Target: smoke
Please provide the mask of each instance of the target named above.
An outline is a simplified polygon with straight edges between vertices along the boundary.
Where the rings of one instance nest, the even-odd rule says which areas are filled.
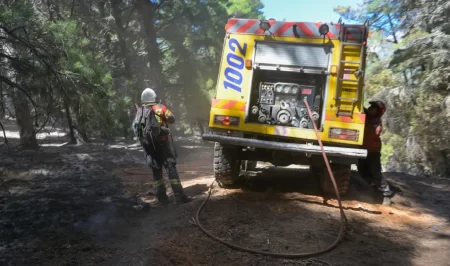
[[[117,206],[112,204],[108,204],[104,209],[88,218],[86,221],[79,221],[73,224],[74,229],[88,233],[96,239],[101,240],[107,240],[111,235],[111,227],[117,223],[117,219],[118,215]]]

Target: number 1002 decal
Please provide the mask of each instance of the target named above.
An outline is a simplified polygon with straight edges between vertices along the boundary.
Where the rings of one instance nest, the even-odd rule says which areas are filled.
[[[244,59],[246,55],[247,49],[247,45],[245,42],[242,46],[236,39],[233,38],[229,40],[228,44],[231,51],[227,54],[226,58],[228,66],[224,71],[225,80],[223,83],[225,89],[232,89],[238,91],[236,92],[241,92],[241,87],[243,79],[242,72],[241,72],[244,68],[245,64]]]

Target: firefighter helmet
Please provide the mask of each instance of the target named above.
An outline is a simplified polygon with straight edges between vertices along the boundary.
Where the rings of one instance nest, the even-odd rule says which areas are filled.
[[[381,116],[385,113],[386,109],[386,106],[384,102],[379,100],[375,100],[377,101],[371,101],[368,103],[375,107],[379,110],[379,115]]]
[[[156,100],[157,96],[154,90],[150,88],[147,88],[142,92],[141,97],[141,103],[156,103]]]

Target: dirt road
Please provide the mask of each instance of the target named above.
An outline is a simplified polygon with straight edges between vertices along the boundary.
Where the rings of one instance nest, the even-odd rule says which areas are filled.
[[[205,196],[212,179],[212,146],[184,141],[179,143],[179,171],[188,194],[194,197],[194,202],[177,207],[173,205],[140,209],[139,203],[152,201],[150,176],[146,174],[142,152],[124,143],[113,145],[92,144],[73,147],[42,147],[38,153],[32,152],[8,153],[4,150],[0,150],[0,173],[2,181],[0,192],[0,265],[433,265],[440,266],[450,265],[450,181],[410,176],[397,173],[385,173],[399,190],[391,207],[384,207],[373,203],[371,192],[355,174],[349,194],[343,201],[349,222],[349,230],[344,240],[335,250],[320,257],[303,260],[277,259],[237,252],[207,238],[190,220]],[[227,190],[216,188],[201,217],[205,226],[223,239],[252,248],[277,252],[306,252],[324,248],[335,240],[339,227],[339,212],[335,200],[324,205],[306,169],[278,168],[260,165],[255,173],[247,177],[243,189]]]

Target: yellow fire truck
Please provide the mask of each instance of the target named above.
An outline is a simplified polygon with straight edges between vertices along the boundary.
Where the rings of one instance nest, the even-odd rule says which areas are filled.
[[[212,101],[209,124],[210,133],[202,135],[204,140],[215,142],[214,153],[214,172],[216,180],[223,186],[233,185],[238,178],[241,170],[249,171],[254,169],[257,161],[269,162],[276,166],[287,166],[293,164],[309,165],[314,174],[318,177],[323,191],[331,195],[334,191],[328,176],[313,127],[314,122],[318,129],[341,195],[345,194],[348,188],[352,164],[367,156],[367,151],[361,148],[365,123],[365,115],[363,111],[363,95],[366,54],[366,43],[368,36],[368,24],[350,25],[340,23],[282,22],[271,20],[233,19],[228,20],[215,97]],[[306,99],[312,110],[312,117],[308,115],[304,101]]]

